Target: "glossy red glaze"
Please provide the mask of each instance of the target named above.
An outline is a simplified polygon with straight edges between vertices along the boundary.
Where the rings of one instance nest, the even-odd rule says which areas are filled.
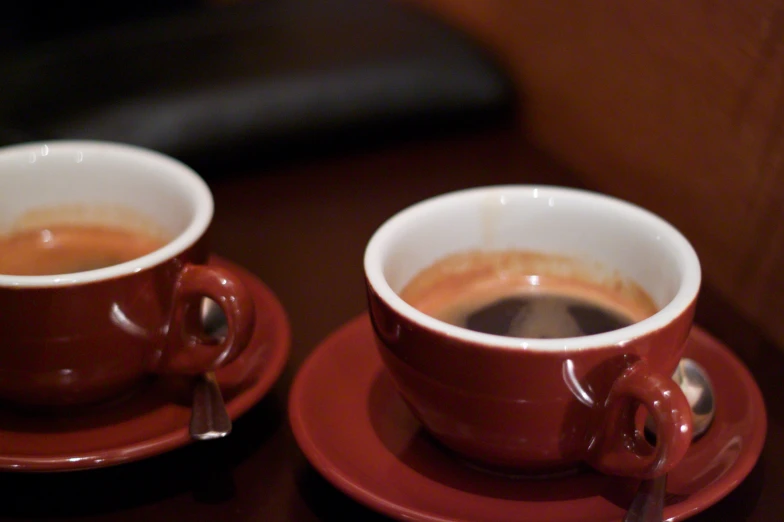
[[[68,471],[110,466],[150,457],[191,443],[188,427],[191,414],[192,380],[166,374],[151,381],[129,396],[65,415],[34,415],[0,407],[0,469],[8,471]],[[255,325],[247,348],[233,361],[218,369],[216,374],[230,417],[234,420],[252,407],[274,384],[283,370],[288,359],[291,336],[286,313],[274,293],[254,275],[224,259],[212,257],[209,267],[228,271],[243,281],[255,304]]]
[[[594,443],[589,451],[588,461],[599,471],[616,475],[642,476],[669,471],[674,465],[682,459],[688,449],[692,439],[691,413],[689,404],[677,385],[669,376],[651,369],[642,358],[625,370],[615,381],[605,402],[605,412]],[[643,435],[643,430],[636,428],[638,405],[643,405],[655,421],[657,428],[657,438],[665,442],[651,450]]]
[[[371,508],[399,520],[437,522],[621,522],[637,489],[638,480],[601,474],[582,466],[577,473],[544,480],[528,480],[479,471],[459,460],[428,436],[403,402],[374,347],[374,335],[367,315],[352,320],[330,335],[313,351],[298,373],[290,394],[289,413],[296,440],[309,461],[339,490]],[[698,361],[710,375],[715,388],[716,416],[709,430],[689,448],[684,458],[668,475],[664,517],[668,521],[684,520],[719,501],[742,482],[757,462],[766,437],[766,413],[762,395],[751,374],[730,349],[699,328],[692,329],[683,354]]]
[[[229,275],[232,284],[219,290],[203,281],[212,268],[198,267],[200,277],[192,277],[195,267],[206,262],[208,254],[206,239],[202,237],[188,249],[175,257],[147,269],[113,278],[80,284],[45,287],[0,287],[0,331],[4,337],[0,353],[0,399],[19,405],[38,407],[55,407],[88,404],[108,399],[128,391],[147,375],[160,369],[175,336],[175,347],[180,342],[184,331],[186,339],[198,333],[172,326],[172,318],[178,318],[187,307],[197,312],[196,298],[205,295],[215,298],[229,314],[234,332],[232,346],[190,351],[177,350],[177,363],[167,365],[165,369],[189,373],[212,369],[217,361],[230,359],[246,344],[252,330],[253,308],[246,291],[238,291],[242,284]]]
[[[234,360],[248,343],[253,332],[254,316],[254,302],[249,291],[234,273],[224,268],[213,266],[186,264],[181,270],[175,286],[175,300],[173,306],[173,317],[168,326],[168,341],[156,371],[198,375],[208,369],[213,370]],[[222,309],[227,322],[227,333],[225,339],[218,344],[202,339],[201,330],[200,304],[203,297],[208,297],[217,303]]]
[[[492,348],[456,337],[449,337],[421,325],[399,313],[378,296],[368,284],[369,311],[377,336],[380,355],[405,401],[427,429],[446,446],[481,465],[536,474],[551,473],[574,467],[582,461],[588,461],[604,472],[640,477],[656,476],[672,468],[683,456],[690,442],[691,416],[672,409],[688,411],[687,403],[678,386],[665,384],[681,357],[694,314],[694,302],[666,326],[620,344],[579,350],[548,351],[520,349]],[[654,408],[668,438],[660,437],[659,447],[654,451],[637,432],[633,420],[640,402],[652,406],[657,401],[669,408],[669,412]],[[639,377],[629,382],[630,373]]]

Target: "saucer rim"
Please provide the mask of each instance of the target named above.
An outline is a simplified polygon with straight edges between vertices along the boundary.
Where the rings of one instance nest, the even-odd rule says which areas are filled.
[[[83,454],[66,454],[42,456],[5,454],[0,449],[0,472],[36,473],[43,472],[68,472],[111,467],[156,456],[196,442],[190,438],[188,424],[154,437],[142,438],[137,441]],[[251,286],[251,294],[261,299],[254,299],[258,313],[268,313],[277,332],[269,338],[278,340],[270,345],[270,357],[265,360],[259,371],[251,373],[242,383],[254,383],[226,402],[226,407],[232,421],[236,420],[267,394],[283,372],[289,359],[291,347],[291,326],[285,310],[277,296],[259,277],[237,264],[217,255],[211,255],[208,263],[226,268],[235,272]],[[220,384],[220,368],[216,372]],[[168,407],[169,403],[162,403],[162,407]],[[135,419],[129,421],[132,426]]]
[[[296,442],[311,465],[329,482],[339,490],[357,502],[374,511],[399,520],[415,520],[429,522],[469,522],[468,519],[444,516],[417,508],[412,508],[395,501],[388,500],[374,489],[366,487],[341,470],[339,464],[330,459],[311,438],[300,406],[310,371],[317,367],[319,358],[325,357],[330,347],[340,342],[341,338],[354,329],[369,328],[372,335],[372,328],[367,311],[343,323],[320,342],[303,363],[292,384],[288,406],[290,423]],[[727,345],[695,324],[688,337],[698,343],[707,343],[722,351],[727,364],[733,366],[738,380],[748,389],[749,401],[756,414],[748,444],[734,462],[731,469],[717,480],[679,502],[665,507],[664,518],[671,522],[682,520],[694,516],[720,501],[735,489],[749,475],[759,459],[764,446],[767,430],[767,413],[763,396],[755,379],[747,367]]]

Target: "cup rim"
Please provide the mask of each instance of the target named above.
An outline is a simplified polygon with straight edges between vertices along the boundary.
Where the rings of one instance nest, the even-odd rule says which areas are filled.
[[[212,195],[206,183],[193,169],[175,158],[156,151],[135,145],[99,140],[46,140],[17,144],[0,148],[0,159],[7,156],[23,154],[46,147],[49,152],[60,150],[79,150],[89,152],[132,154],[143,161],[153,164],[168,176],[178,179],[189,187],[189,196],[194,204],[194,215],[187,227],[159,249],[138,258],[122,263],[88,271],[61,274],[43,275],[14,275],[0,274],[0,288],[40,288],[78,285],[109,280],[147,270],[179,255],[198,241],[205,233],[213,217],[214,205]]]
[[[627,201],[611,196],[581,189],[544,185],[520,185],[487,186],[464,189],[432,197],[414,204],[398,212],[386,220],[372,235],[366,247],[363,262],[366,280],[370,290],[397,313],[422,327],[449,338],[470,342],[484,347],[504,350],[519,349],[548,352],[574,351],[611,346],[621,346],[633,340],[661,329],[676,321],[695,301],[701,284],[701,269],[697,253],[685,236],[666,220],[650,211]],[[575,197],[591,200],[593,204],[613,206],[616,211],[632,213],[662,234],[666,234],[677,250],[683,269],[680,286],[674,297],[662,308],[650,317],[619,329],[604,333],[577,337],[549,339],[519,338],[477,332],[438,320],[418,310],[406,302],[391,288],[384,275],[382,251],[387,241],[399,227],[414,220],[433,206],[457,202],[462,199],[476,198],[500,191],[510,191],[518,193],[529,193],[531,197]]]

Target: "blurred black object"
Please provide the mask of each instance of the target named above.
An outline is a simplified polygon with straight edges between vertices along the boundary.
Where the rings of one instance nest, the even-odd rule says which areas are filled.
[[[460,33],[411,8],[386,0],[264,0],[233,5],[205,4],[192,1],[156,2],[144,0],[124,3],[78,2],[59,3],[17,2],[0,27],[0,144],[55,138],[86,138],[129,142],[165,152],[192,164],[206,174],[218,174],[229,168],[260,168],[268,163],[363,146],[510,122],[515,98],[510,82],[482,50]]]

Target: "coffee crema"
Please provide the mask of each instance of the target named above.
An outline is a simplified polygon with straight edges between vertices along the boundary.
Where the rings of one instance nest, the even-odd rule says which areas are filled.
[[[649,295],[635,283],[574,259],[525,251],[479,252],[474,251],[450,255],[420,272],[405,286],[400,295],[410,305],[439,320],[478,332],[520,338],[566,338],[597,334],[615,330],[642,320],[656,313],[658,309]]]
[[[75,224],[58,224],[54,225],[16,231],[4,236],[0,236],[0,274],[29,276],[65,274],[98,269],[126,262],[143,256],[156,250],[166,244],[166,241],[155,235],[114,226]]]

